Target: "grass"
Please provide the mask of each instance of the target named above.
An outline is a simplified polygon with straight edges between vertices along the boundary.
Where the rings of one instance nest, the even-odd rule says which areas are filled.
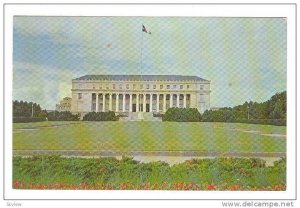
[[[21,157],[13,157],[13,187],[31,189],[147,189],[170,190],[286,190],[286,172],[285,159],[275,162],[274,166],[269,167],[265,166],[265,162],[259,159],[249,158],[233,158],[195,159],[171,166],[163,162],[142,163],[129,158],[123,157],[121,161],[114,158],[68,158],[52,155]],[[208,153],[213,152],[286,152],[286,127],[278,126],[226,123],[188,123],[164,122],[80,122],[55,122],[21,123],[13,124],[13,150],[106,150],[129,151],[199,151]]]
[[[25,123],[17,123],[13,124],[13,150],[92,150],[147,151],[176,151],[180,150],[185,151],[218,152],[286,152],[286,137],[278,137],[278,135],[286,135],[286,127],[279,126],[227,123],[196,123],[158,122],[54,122],[49,122]],[[273,136],[267,135],[262,134],[273,134]]]
[[[285,189],[286,177],[285,171],[286,167],[285,159],[278,161],[271,167],[266,167],[263,160],[252,158],[227,158],[205,159],[194,159],[178,164],[171,166],[163,162],[141,163],[125,156],[120,160],[113,158],[66,158],[51,155],[53,156],[37,156],[24,158],[18,157],[13,157],[13,170],[14,188],[33,188],[40,189],[41,185],[46,189],[74,189],[83,188],[81,184],[85,184],[85,188],[107,189],[107,187],[113,187],[112,189],[195,189],[199,190],[204,189],[230,190],[238,187],[238,189],[247,190],[275,189],[274,187],[279,185],[281,189]],[[20,187],[20,182],[28,185]]]

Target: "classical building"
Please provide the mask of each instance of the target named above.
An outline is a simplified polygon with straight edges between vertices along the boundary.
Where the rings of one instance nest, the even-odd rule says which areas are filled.
[[[63,100],[61,100],[59,104],[56,104],[56,106],[55,110],[58,111],[71,111],[72,98],[68,97],[64,97],[66,98],[63,98]]]
[[[196,76],[166,75],[86,75],[72,80],[72,107],[71,111],[74,113],[80,113],[81,115],[92,111],[97,112],[115,111],[117,113],[127,114],[137,112],[145,112],[162,113],[166,112],[168,108],[172,107],[185,108],[197,108],[200,112],[204,112],[205,110],[210,108],[210,81]]]

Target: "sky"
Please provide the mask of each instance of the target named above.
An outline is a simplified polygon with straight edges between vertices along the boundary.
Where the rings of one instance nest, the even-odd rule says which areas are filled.
[[[71,85],[72,79],[89,74],[117,74],[194,75],[211,81],[211,107],[231,107],[249,101],[264,102],[276,93],[286,90],[287,71],[286,67],[287,23],[285,18],[239,18],[205,17],[57,17],[35,16],[15,16],[13,27],[13,100],[33,101],[39,103],[44,108],[51,110],[62,98],[67,96],[71,97]],[[152,35],[142,32],[142,24],[150,31]]]

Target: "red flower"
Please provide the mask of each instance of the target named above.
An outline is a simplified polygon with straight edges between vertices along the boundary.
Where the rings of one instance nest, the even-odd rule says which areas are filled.
[[[26,183],[22,181],[16,180],[18,181],[14,181],[13,184],[13,188],[18,189],[25,189],[26,187]]]
[[[214,184],[208,184],[207,189],[210,190],[215,190],[215,188]]]
[[[120,185],[120,189],[125,190],[127,189],[127,184],[125,183],[121,183]]]

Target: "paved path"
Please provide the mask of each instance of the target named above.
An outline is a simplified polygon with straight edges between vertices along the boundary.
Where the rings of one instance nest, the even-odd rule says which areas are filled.
[[[56,154],[64,156],[94,156],[115,157],[124,155],[129,156],[170,156],[193,157],[285,157],[287,153],[283,152],[224,152],[211,152],[189,151],[125,151],[103,150],[13,150],[13,156],[28,156],[44,154]]]

